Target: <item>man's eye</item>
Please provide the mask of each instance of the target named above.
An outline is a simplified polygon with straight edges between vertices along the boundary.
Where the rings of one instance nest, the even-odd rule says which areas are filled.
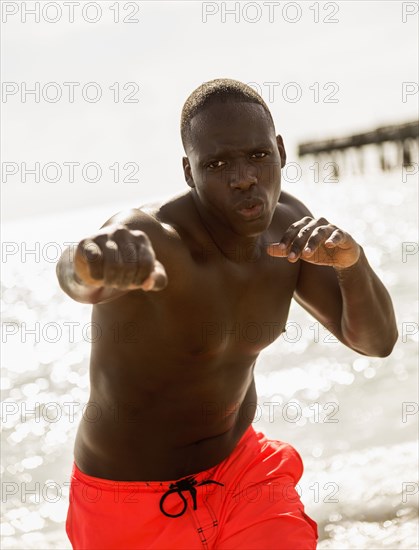
[[[250,155],[254,158],[263,158],[267,156],[267,153],[265,152],[257,152]]]
[[[207,167],[211,169],[219,168],[223,166],[225,163],[222,161],[214,161],[212,162],[207,164]]]

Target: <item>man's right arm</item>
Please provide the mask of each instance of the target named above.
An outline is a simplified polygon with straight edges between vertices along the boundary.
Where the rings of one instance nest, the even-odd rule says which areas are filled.
[[[72,298],[78,302],[92,304],[108,302],[133,290],[141,289],[146,291],[163,289],[167,283],[167,278],[164,268],[161,263],[156,260],[154,250],[148,237],[144,232],[137,229],[131,229],[126,225],[119,223],[110,223],[91,236],[79,242],[75,251],[68,248],[64,251],[57,265],[57,275],[61,288]]]

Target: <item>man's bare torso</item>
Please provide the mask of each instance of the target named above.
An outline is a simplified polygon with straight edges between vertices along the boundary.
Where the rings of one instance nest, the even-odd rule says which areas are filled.
[[[170,284],[163,291],[156,293],[133,291],[111,301],[94,306],[92,320],[100,326],[100,337],[92,344],[90,401],[78,431],[75,450],[75,460],[80,469],[90,475],[117,480],[164,480],[175,479],[210,468],[228,456],[252,421],[256,406],[256,394],[253,372],[258,354],[283,332],[299,272],[299,264],[268,256],[263,245],[255,257],[245,250],[232,250],[228,257],[221,252],[204,227],[189,192],[154,211],[146,228],[134,209],[129,217],[115,219],[132,229],[144,229],[150,238],[157,256],[165,267]],[[262,237],[261,243],[277,242],[287,227],[302,216],[298,201],[283,193],[270,227]]]

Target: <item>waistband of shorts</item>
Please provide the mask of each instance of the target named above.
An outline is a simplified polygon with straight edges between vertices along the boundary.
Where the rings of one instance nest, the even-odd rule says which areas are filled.
[[[174,480],[156,481],[120,481],[92,476],[82,472],[74,461],[72,472],[72,479],[87,485],[104,490],[114,491],[117,487],[120,492],[130,492],[136,489],[143,491],[150,491],[154,492],[167,491],[171,485],[182,479],[193,477],[198,483],[205,480],[213,477],[215,470],[219,467],[220,463],[206,470],[194,474],[190,474]],[[224,460],[226,460],[233,454],[240,451],[243,446],[247,444],[252,440],[257,441],[256,434],[251,424],[247,429],[230,455]]]

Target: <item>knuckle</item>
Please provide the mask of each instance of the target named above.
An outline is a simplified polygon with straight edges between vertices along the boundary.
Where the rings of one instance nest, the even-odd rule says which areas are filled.
[[[294,229],[299,228],[303,222],[303,220],[298,220],[296,221],[290,225],[289,229],[290,231]]]
[[[93,239],[92,239],[85,242],[83,247],[84,253],[89,255],[90,257],[94,257],[102,255],[103,251],[103,243],[97,242]]]
[[[311,232],[312,228],[307,226],[304,226],[300,231],[298,235],[298,237],[301,237],[305,235],[310,232]]]
[[[85,254],[86,246],[86,241],[84,238],[83,240],[79,242],[76,251],[76,256],[80,256]]]
[[[147,234],[140,230],[130,230],[131,235],[137,239],[139,240],[143,240],[148,239]]]
[[[116,259],[120,249],[116,242],[114,240],[108,239],[104,245],[104,250],[108,255],[109,256],[115,259]]]
[[[113,225],[112,228],[112,232],[124,231],[124,232],[128,231],[127,227],[124,225],[120,223]]]
[[[81,250],[85,250],[95,242],[91,239],[87,238],[82,240],[81,240],[78,246],[78,249]]]
[[[149,238],[144,232],[140,231],[135,231],[135,233],[131,232],[130,231],[131,235],[130,241],[133,242],[140,252],[141,253],[143,253],[143,251],[148,250],[152,251],[153,250],[151,242]]]
[[[330,223],[325,219],[327,218],[321,217],[317,219],[317,223],[324,225]]]
[[[131,232],[136,239],[141,243],[149,243],[150,241],[147,234],[142,231],[135,230],[135,235],[133,231]]]
[[[106,234],[95,234],[89,239],[87,239],[99,245],[103,244],[107,241],[108,237]]]
[[[125,237],[128,231],[124,226],[117,226],[117,227],[113,229],[114,230],[110,232],[109,235],[110,238],[117,237]]]
[[[152,272],[154,267],[154,259],[150,256],[145,256],[141,258],[141,271],[148,274]]]
[[[99,259],[102,255],[102,251],[98,244],[91,240],[86,240],[81,245],[79,251],[83,256],[85,260],[91,261]]]
[[[155,254],[150,242],[145,242],[147,243],[141,243],[140,246],[140,256],[142,261],[149,257],[150,261],[154,262],[155,258]]]

